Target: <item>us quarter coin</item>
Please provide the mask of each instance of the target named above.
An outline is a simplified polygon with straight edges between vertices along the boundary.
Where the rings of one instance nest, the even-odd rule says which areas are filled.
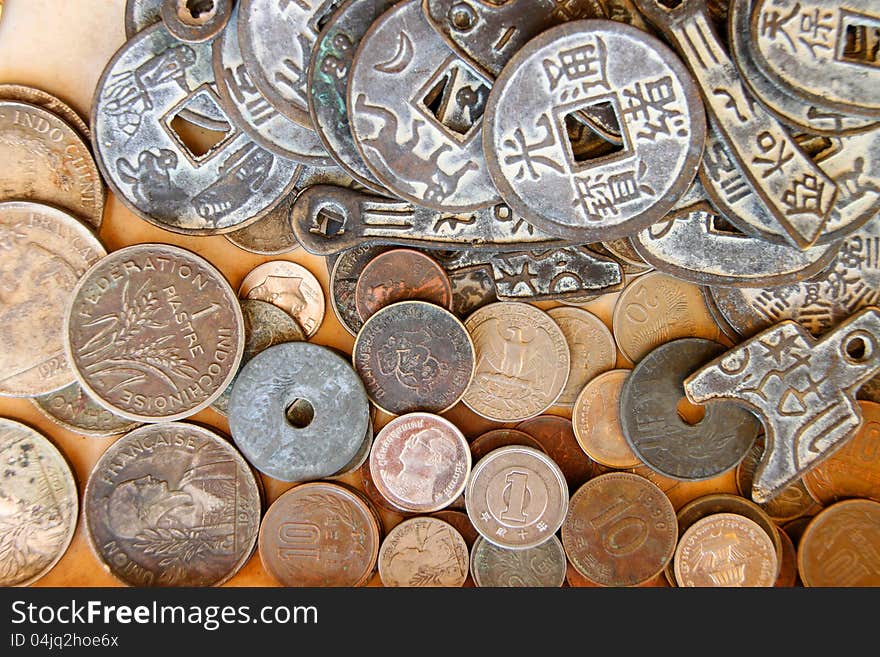
[[[300,264],[284,260],[277,260],[264,263],[251,270],[245,277],[239,287],[239,294],[242,298],[253,299],[269,302],[284,310],[299,323],[309,339],[317,332],[323,320],[325,309],[324,295],[320,284],[313,274]]]

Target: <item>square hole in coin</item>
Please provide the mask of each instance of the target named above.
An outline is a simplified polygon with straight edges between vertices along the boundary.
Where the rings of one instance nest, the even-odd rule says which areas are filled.
[[[616,155],[627,156],[630,151],[614,103],[610,100],[591,103],[563,114],[563,126],[567,137],[568,153],[575,168],[587,168],[592,162],[601,158],[606,161]]]
[[[163,119],[163,127],[194,165],[198,165],[204,162],[220,151],[220,147],[235,137],[236,131],[221,108],[219,102],[214,93],[207,85],[203,85],[167,113]],[[198,125],[192,121],[197,119]],[[209,116],[207,120],[201,119]]]
[[[874,18],[848,11],[842,9],[842,32],[843,38],[839,40],[838,47],[839,51],[838,59],[847,63],[871,67],[880,67],[880,21]]]
[[[424,115],[444,128],[445,132],[460,142],[467,142],[475,135],[483,114],[490,89],[488,82],[472,68],[454,55],[449,57],[428,82],[418,93],[415,104]]]

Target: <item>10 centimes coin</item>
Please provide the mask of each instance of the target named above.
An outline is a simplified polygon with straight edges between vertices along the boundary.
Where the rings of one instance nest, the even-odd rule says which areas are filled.
[[[161,244],[138,244],[118,250],[94,264],[74,287],[64,324],[65,350],[78,381],[92,398],[116,415],[139,422],[171,421],[185,418],[209,406],[234,378],[244,347],[244,325],[237,297],[222,273],[204,258],[177,246]]]
[[[549,29],[533,39],[510,59],[494,84],[487,103],[483,139],[489,171],[504,201],[515,211],[549,234],[586,243],[621,238],[660,219],[687,189],[697,172],[706,132],[704,110],[691,76],[676,55],[660,40],[636,28],[612,20],[572,21]],[[619,125],[620,143],[605,140],[578,117],[579,110],[608,106]]]
[[[448,523],[433,517],[415,517],[404,521],[394,527],[386,536],[381,546],[378,561],[378,570],[383,585],[387,587],[462,587],[468,575],[469,567],[468,548],[460,533]]]
[[[720,513],[707,516],[694,523],[684,532],[675,551],[674,568],[676,580],[679,586],[696,587],[772,587],[776,581],[779,567],[773,543],[757,523],[743,516],[730,513]]]
[[[260,525],[258,545],[261,562],[272,577],[282,585],[292,587],[351,587],[362,586],[370,579],[378,558],[381,537],[380,530],[374,511],[362,496],[345,486],[326,482],[313,482],[297,486],[281,495],[268,509]]]
[[[470,569],[477,587],[561,587],[565,581],[567,561],[563,546],[555,535],[540,545],[528,549],[516,550],[499,547],[481,537],[477,539],[471,551]]]
[[[71,292],[88,268],[107,253],[103,246],[88,227],[66,212],[46,205],[24,201],[2,201],[0,207],[0,335],[0,396],[27,397],[53,392],[73,382],[74,375],[64,354],[62,327]]]
[[[611,332],[600,319],[588,311],[572,307],[557,307],[547,311],[548,315],[560,326],[569,347],[571,367],[568,381],[555,404],[559,406],[573,406],[579,393],[588,382],[600,374],[615,367],[617,356],[616,344]]]
[[[568,487],[564,476],[558,465],[544,453],[528,447],[513,445],[496,449],[481,459],[473,468],[465,490],[466,511],[478,532],[489,541],[503,548],[520,549],[535,547],[550,539],[562,525],[568,509]]]
[[[387,249],[386,247],[364,245],[345,250],[341,253],[332,265],[329,284],[331,305],[341,325],[352,335],[357,335],[363,323],[356,306],[355,298],[357,282],[364,267],[375,257]]]
[[[426,513],[446,508],[463,493],[471,468],[471,454],[466,439],[455,425],[441,417],[428,413],[410,413],[396,418],[383,427],[376,436],[370,456],[370,468],[372,479],[378,491],[396,507],[409,513]]]
[[[32,398],[32,402],[39,411],[57,425],[77,434],[93,437],[105,437],[117,435],[133,430],[139,423],[117,416],[92,399],[78,383],[73,383],[54,392]]]
[[[570,561],[580,573],[595,583],[605,586],[635,586],[651,579],[663,571],[674,555],[678,529],[674,507],[658,486],[635,474],[616,472],[601,475],[587,482],[573,494],[561,533],[563,546]]]
[[[259,353],[243,367],[233,388],[228,410],[229,424],[233,439],[251,464],[261,472],[282,481],[293,482],[319,479],[336,474],[353,459],[361,447],[370,421],[369,402],[362,382],[349,363],[332,349],[307,342],[288,342],[273,346]]]
[[[619,401],[622,388],[630,373],[628,369],[616,369],[601,374],[587,383],[578,396],[572,412],[572,422],[575,435],[580,446],[590,459],[604,466],[619,469],[633,468],[642,464],[627,442],[620,425],[619,408]]]
[[[866,499],[850,499],[835,503],[816,515],[807,526],[798,545],[798,570],[804,585],[810,587],[880,587],[880,502]]]
[[[71,469],[61,452],[45,437],[29,427],[7,418],[0,418],[0,461],[3,465],[3,475],[0,481],[0,586],[26,586],[36,581],[52,569],[65,553],[73,537],[77,522],[78,508],[77,486]]]
[[[481,307],[466,319],[465,326],[473,340],[476,356],[475,373],[471,384],[462,399],[463,403],[480,416],[499,422],[511,422],[523,420],[539,414],[552,406],[561,393],[568,378],[570,367],[570,352],[562,330],[545,312],[529,304],[520,302],[497,302]]]
[[[109,572],[129,586],[212,586],[221,584],[231,578],[251,556],[257,540],[261,509],[260,492],[252,468],[225,438],[205,428],[185,423],[171,422],[145,426],[128,433],[110,446],[97,462],[89,477],[83,499],[86,533],[92,549]]]
[[[81,116],[66,103],[44,90],[28,86],[16,84],[0,84],[0,100],[11,100],[38,106],[58,116],[76,130],[85,142],[90,142],[90,131],[88,126]]]
[[[324,318],[325,302],[321,285],[315,276],[307,269],[300,264],[284,260],[276,260],[259,265],[247,274],[239,287],[239,294],[242,298],[259,300],[271,303],[284,310],[299,323],[309,339],[317,332]]]
[[[399,414],[421,410],[440,414],[455,405],[467,391],[473,377],[475,357],[474,345],[464,325],[449,311],[424,301],[404,301],[384,307],[370,317],[359,331],[353,348],[352,359],[355,369],[363,381],[370,399],[377,407],[390,414]]]

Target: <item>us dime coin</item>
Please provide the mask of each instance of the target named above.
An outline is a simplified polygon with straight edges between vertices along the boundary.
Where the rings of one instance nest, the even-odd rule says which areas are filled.
[[[0,586],[26,586],[36,581],[52,569],[64,554],[73,537],[77,522],[78,508],[77,486],[71,469],[61,452],[46,438],[31,428],[7,418],[0,418],[0,461],[3,465],[3,475],[0,479],[0,517],[2,521],[0,533],[0,547],[3,557],[0,567]]]
[[[65,121],[78,132],[80,137],[86,142],[90,142],[90,131],[88,126],[81,116],[66,103],[55,96],[41,89],[19,84],[0,84],[0,100],[11,100],[38,106],[56,115]]]
[[[175,246],[160,244],[140,244],[119,249],[90,267],[73,290],[64,328],[66,353],[79,383],[91,397],[118,416],[141,422],[171,421],[187,417],[210,405],[220,395],[235,375],[244,347],[244,330],[241,309],[230,284],[214,266],[196,254]]]
[[[284,310],[299,323],[309,339],[317,332],[323,320],[325,309],[324,295],[319,282],[309,270],[297,263],[284,260],[265,262],[252,270],[245,276],[239,288],[239,295],[243,298],[260,300],[271,303]]]
[[[635,455],[627,442],[620,425],[619,412],[619,402],[624,383],[630,374],[630,370],[616,369],[604,373],[594,378],[585,385],[578,396],[572,411],[572,423],[579,445],[592,460],[608,467],[623,469],[636,467],[641,464],[640,459]]]
[[[104,247],[87,227],[71,215],[54,207],[26,201],[0,201],[0,341],[0,396],[24,397],[44,394],[63,388],[75,379],[64,351],[62,328],[71,293],[86,270],[106,253]]]
[[[251,555],[256,543],[260,519],[260,494],[252,469],[229,442],[210,430],[192,424],[172,422],[145,426],[128,433],[110,446],[97,462],[88,480],[83,499],[86,533],[92,549],[110,573],[129,586],[210,586],[222,584],[234,575]]]
[[[383,585],[390,587],[461,587],[468,576],[468,549],[463,538],[451,525],[439,519],[431,517],[417,517],[403,521],[392,529],[385,538],[380,549],[378,563],[379,574]]]
[[[561,543],[554,535],[549,540],[536,547],[519,550],[506,549],[495,545],[481,537],[477,539],[471,551],[470,569],[477,587],[561,587],[565,580],[566,568],[566,556]]]
[[[555,403],[560,406],[573,406],[578,395],[586,383],[602,373],[615,367],[617,356],[616,344],[610,331],[600,319],[588,311],[573,307],[548,309],[547,314],[561,327],[570,351],[571,370],[565,387]]]
[[[96,437],[113,436],[127,432],[137,427],[138,423],[115,415],[92,399],[78,383],[72,383],[54,392],[32,398],[33,405],[53,422],[77,434]]]

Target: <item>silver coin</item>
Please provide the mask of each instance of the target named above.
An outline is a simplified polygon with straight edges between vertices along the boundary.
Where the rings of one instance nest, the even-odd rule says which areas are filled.
[[[561,587],[565,580],[567,559],[562,545],[557,537],[553,536],[547,541],[538,546],[520,550],[507,549],[494,545],[482,537],[478,537],[471,551],[470,562],[470,570],[477,587]]]
[[[13,100],[39,106],[55,114],[73,127],[86,143],[90,143],[90,131],[88,126],[81,116],[67,104],[53,95],[40,89],[23,85],[13,84],[0,84],[0,100]]]

